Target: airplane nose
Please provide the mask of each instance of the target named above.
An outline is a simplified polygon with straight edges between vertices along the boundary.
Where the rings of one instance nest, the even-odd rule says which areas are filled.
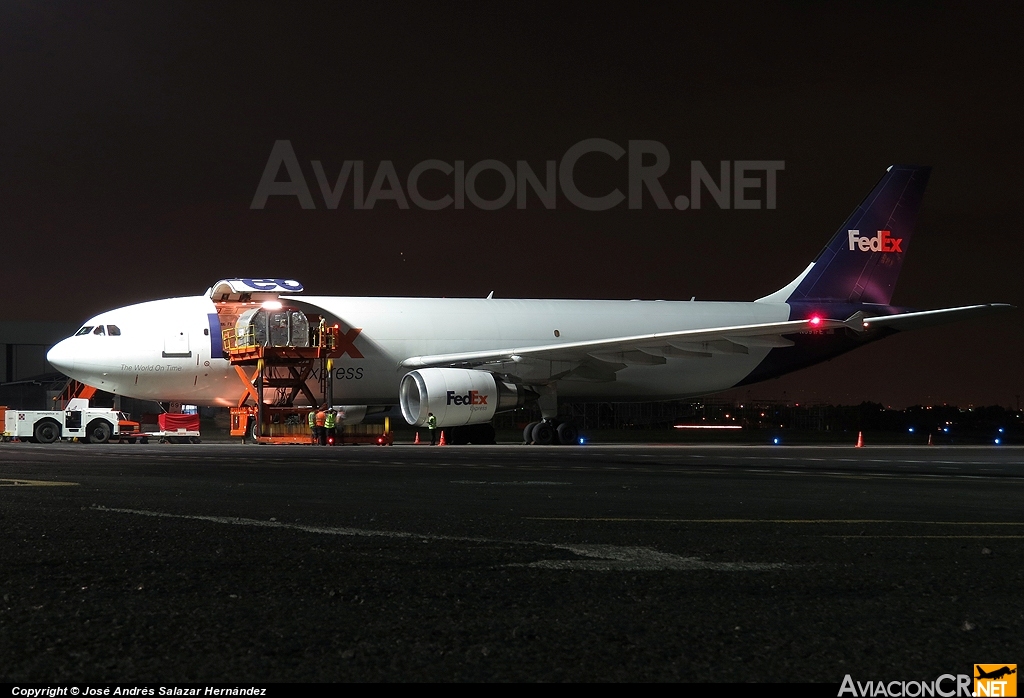
[[[70,340],[65,339],[53,346],[47,353],[46,357],[49,364],[62,373],[68,374],[74,370],[74,353],[72,349]]]

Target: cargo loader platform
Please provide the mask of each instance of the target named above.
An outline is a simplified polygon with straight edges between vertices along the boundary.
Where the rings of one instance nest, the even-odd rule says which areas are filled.
[[[236,327],[223,330],[223,352],[239,376],[242,389],[237,405],[231,408],[230,434],[250,443],[269,444],[312,444],[307,414],[318,405],[333,404],[331,373],[334,359],[342,355],[338,325],[325,325],[323,318],[307,317],[302,313],[291,309],[265,310],[253,309],[240,317]],[[394,442],[388,419],[383,425],[372,424],[338,425],[334,441],[337,445],[360,443],[389,445]],[[309,380],[315,369],[319,369],[319,397],[310,387]],[[301,396],[311,406],[295,406],[294,402]],[[267,390],[277,391],[269,400]]]

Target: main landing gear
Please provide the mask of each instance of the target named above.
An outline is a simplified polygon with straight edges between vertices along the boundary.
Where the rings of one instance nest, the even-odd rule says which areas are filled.
[[[541,411],[542,421],[529,423],[524,430],[524,443],[539,445],[567,445],[580,443],[579,431],[576,425],[571,421],[560,421],[555,417],[558,413],[557,394],[555,384],[536,386],[532,387],[538,395],[537,404]]]
[[[545,420],[528,424],[524,430],[524,443],[538,445],[579,444],[579,431],[575,424],[570,421],[560,423],[554,420],[546,419]]]

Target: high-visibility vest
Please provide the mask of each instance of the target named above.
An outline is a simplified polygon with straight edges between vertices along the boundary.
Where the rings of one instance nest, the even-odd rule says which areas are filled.
[[[336,421],[336,413],[328,411],[325,417],[325,422],[324,426],[329,429],[334,428]]]
[[[311,428],[316,425],[316,410],[311,410],[308,415],[308,426]]]
[[[429,429],[436,429],[437,421],[435,416],[431,415],[428,419],[427,425]]]
[[[320,426],[320,427],[324,426],[326,418],[326,413],[323,411],[316,412],[315,421],[316,426]]]

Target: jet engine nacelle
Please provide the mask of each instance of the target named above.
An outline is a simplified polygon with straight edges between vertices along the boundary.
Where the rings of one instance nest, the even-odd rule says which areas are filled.
[[[459,426],[489,422],[496,413],[515,409],[523,404],[531,392],[519,386],[502,381],[490,372],[478,370],[450,368],[428,368],[412,371],[403,377],[400,389],[400,404],[403,415],[408,423],[415,426],[425,426],[431,411],[436,418],[438,427]]]

